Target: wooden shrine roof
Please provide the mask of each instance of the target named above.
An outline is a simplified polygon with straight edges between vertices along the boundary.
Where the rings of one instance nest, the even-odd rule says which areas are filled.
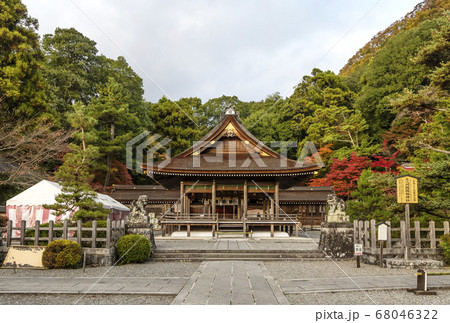
[[[285,177],[299,177],[298,183],[304,182],[306,177],[311,177],[312,173],[322,167],[315,164],[303,164],[283,156],[268,147],[249,132],[242,124],[233,110],[231,114],[226,114],[218,124],[206,134],[203,138],[188,149],[166,162],[162,162],[149,167],[143,166],[149,176],[153,177],[156,181],[166,187],[175,187],[173,177],[184,176],[217,176],[264,177],[268,176]],[[171,180],[172,184],[166,186]]]

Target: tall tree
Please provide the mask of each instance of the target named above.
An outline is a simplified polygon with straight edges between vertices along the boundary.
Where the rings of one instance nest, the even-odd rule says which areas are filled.
[[[107,83],[99,88],[99,96],[93,99],[92,102],[88,107],[89,112],[92,117],[98,121],[97,126],[93,129],[92,133],[96,138],[96,144],[102,154],[104,154],[106,163],[105,168],[106,172],[104,180],[104,187],[110,186],[111,173],[113,160],[125,151],[125,147],[126,141],[130,140],[134,134],[134,130],[139,127],[139,120],[135,113],[130,112],[128,100],[128,91],[120,84],[115,79],[110,77]]]
[[[55,210],[57,215],[74,212],[73,219],[80,220],[84,222],[94,220],[105,219],[110,210],[103,209],[103,205],[95,200],[96,194],[90,185],[93,178],[93,171],[94,167],[93,163],[98,157],[98,148],[88,144],[89,140],[89,132],[96,123],[95,119],[89,117],[85,106],[78,102],[74,106],[74,112],[68,114],[68,119],[72,127],[77,129],[74,135],[81,142],[81,146],[74,143],[70,144],[71,151],[64,156],[64,162],[59,168],[55,175],[62,185],[62,192],[55,197],[56,203],[44,207]]]
[[[100,61],[97,55],[96,43],[73,28],[68,29],[60,28],[56,28],[54,34],[46,34],[43,38],[42,44],[45,54],[46,62],[45,71],[45,77],[50,86],[48,93],[52,107],[58,112],[62,114],[72,111],[72,105],[78,100],[87,106],[96,93],[96,84],[102,81],[101,72]]]
[[[19,0],[2,0],[0,6],[0,109],[9,116],[35,117],[39,116],[48,119],[52,119],[53,115],[48,109],[46,102],[44,90],[46,85],[41,73],[43,58],[43,54],[39,46],[39,38],[37,32],[38,24],[37,20],[29,16],[25,5]]]
[[[185,98],[175,102],[163,97],[156,103],[150,105],[148,109],[148,113],[155,128],[154,133],[171,140],[169,144],[172,156],[177,154],[190,147],[193,141],[200,139],[200,137],[202,130],[194,113],[201,105],[201,100],[197,98]]]

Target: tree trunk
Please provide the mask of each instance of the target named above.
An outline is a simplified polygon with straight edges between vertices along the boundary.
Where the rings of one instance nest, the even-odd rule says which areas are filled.
[[[107,170],[105,178],[105,182],[104,187],[108,187],[110,184],[111,171],[112,161],[112,153],[111,151],[107,153]],[[110,142],[112,143],[114,139],[115,125],[113,124],[111,125],[110,136]]]

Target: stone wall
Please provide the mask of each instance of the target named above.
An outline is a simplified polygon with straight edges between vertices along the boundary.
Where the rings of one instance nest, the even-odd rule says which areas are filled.
[[[117,254],[115,248],[106,249],[108,248],[83,248],[83,257],[86,250],[86,266],[112,266],[117,259]]]
[[[348,223],[322,223],[321,228],[321,233],[320,237],[319,248],[325,252],[327,256],[330,256],[334,258],[352,258],[354,253],[353,234],[353,225]]]

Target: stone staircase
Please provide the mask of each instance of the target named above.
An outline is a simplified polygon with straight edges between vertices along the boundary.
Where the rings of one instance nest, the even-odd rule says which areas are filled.
[[[166,249],[156,249],[152,257],[152,261],[216,261],[220,260],[251,261],[284,261],[321,260],[327,259],[320,250],[261,250],[253,249],[231,250],[220,250],[208,249],[204,250],[186,249],[182,250]]]

